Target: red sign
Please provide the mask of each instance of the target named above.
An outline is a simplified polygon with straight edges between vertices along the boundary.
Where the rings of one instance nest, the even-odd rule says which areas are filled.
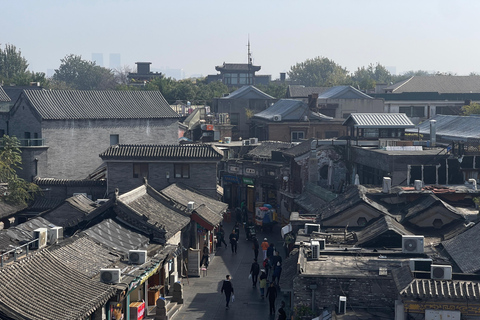
[[[145,310],[145,302],[132,302],[130,305],[131,320],[132,319],[140,320],[144,318]]]
[[[145,302],[144,302],[138,307],[137,316],[137,320],[140,320],[144,318],[145,308]]]

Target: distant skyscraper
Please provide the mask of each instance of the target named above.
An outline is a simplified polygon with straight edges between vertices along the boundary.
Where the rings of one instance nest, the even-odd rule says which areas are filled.
[[[96,63],[95,64],[102,67],[104,66],[103,59],[103,53],[92,53],[92,61]]]
[[[121,66],[121,55],[118,53],[110,53],[109,58],[109,68],[111,69],[120,70]]]

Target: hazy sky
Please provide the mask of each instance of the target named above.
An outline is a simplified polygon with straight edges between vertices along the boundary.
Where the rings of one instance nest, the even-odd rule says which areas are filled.
[[[439,71],[467,75],[471,72],[480,73],[480,1],[386,0],[309,0],[255,0],[231,1],[227,0],[51,0],[0,0],[0,43],[3,48],[6,43],[15,45],[29,62],[29,70],[41,72],[60,67],[60,59],[71,53],[79,55],[88,60],[92,60],[92,53],[103,53],[104,66],[109,66],[109,53],[120,53],[122,66],[135,67],[136,61],[150,61],[152,68],[184,69],[186,76],[216,74],[215,66],[224,63],[247,63],[247,41],[250,36],[251,50],[254,64],[263,67],[258,74],[270,74],[274,79],[297,63],[318,56],[326,57],[353,72],[359,67],[378,62],[385,66],[395,67],[397,74],[411,70]]]

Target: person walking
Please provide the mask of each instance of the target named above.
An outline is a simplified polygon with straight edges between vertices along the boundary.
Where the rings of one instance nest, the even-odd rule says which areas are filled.
[[[254,259],[256,260],[258,259],[259,247],[258,239],[255,237],[253,237],[253,242],[252,247],[254,251]]]
[[[279,285],[280,276],[282,271],[282,267],[280,262],[277,262],[277,265],[274,267],[273,272],[272,279],[272,283]]]
[[[237,240],[237,242],[239,241],[240,237],[240,223],[236,223],[235,228],[234,228]]]
[[[258,278],[258,276],[260,271],[260,267],[257,261],[257,259],[254,259],[254,261],[251,266],[250,272],[252,280],[253,286],[255,289]]]
[[[285,303],[283,300],[281,303],[281,307],[279,308],[278,313],[279,314],[277,320],[285,320],[287,319],[285,309],[284,311]]]
[[[226,248],[228,247],[227,243],[225,241],[225,233],[222,226],[220,226],[219,230],[217,232],[217,236],[218,246],[221,247],[222,243],[224,244]]]
[[[275,287],[273,282],[271,282],[269,287],[267,290],[266,297],[268,298],[269,302],[269,307],[270,315],[276,314],[275,313],[275,300],[277,296],[277,292],[276,287]]]
[[[267,249],[269,248],[269,244],[267,238],[264,238],[264,240],[261,244],[261,246],[263,254],[263,259],[264,261],[267,257]]]
[[[269,247],[267,249],[267,253],[266,251],[267,258],[271,259],[272,258],[274,254],[275,248],[273,243],[270,243]]]
[[[261,299],[264,299],[265,291],[265,290],[267,287],[267,276],[265,272],[265,270],[261,270],[260,281],[259,280],[260,286]]]
[[[235,235],[235,230],[232,230],[232,232],[229,237],[232,253],[236,253],[237,251],[237,241],[238,241],[236,233]]]
[[[234,289],[232,284],[230,280],[230,275],[226,275],[226,280],[224,280],[222,285],[221,292],[222,294],[225,293],[226,301],[226,309],[229,309],[229,304],[232,294],[234,294]]]
[[[204,245],[202,252],[203,254],[200,264],[200,266],[204,265],[207,269],[208,267],[209,253],[209,249],[207,245],[207,242],[205,242]]]

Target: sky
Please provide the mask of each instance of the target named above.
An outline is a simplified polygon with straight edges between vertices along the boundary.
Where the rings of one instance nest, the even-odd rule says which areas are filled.
[[[250,40],[253,64],[261,66],[260,75],[270,75],[276,80],[281,72],[288,72],[293,65],[318,56],[328,58],[351,72],[368,65],[378,63],[389,68],[392,73],[399,74],[412,70],[424,70],[432,72],[448,72],[465,76],[473,72],[480,73],[480,26],[478,22],[480,1],[476,0],[404,0],[400,1],[382,0],[254,0],[26,0],[0,0],[0,7],[3,12],[0,21],[0,45],[4,48],[5,44],[15,45],[27,60],[31,71],[44,72],[58,68],[62,58],[70,54],[81,55],[84,60],[92,60],[92,53],[103,53],[103,66],[109,67],[109,54],[120,54],[122,67],[136,68],[135,62],[151,62],[151,69],[183,69],[185,76],[204,76],[217,73],[214,67],[225,63],[247,63],[247,44]]]

